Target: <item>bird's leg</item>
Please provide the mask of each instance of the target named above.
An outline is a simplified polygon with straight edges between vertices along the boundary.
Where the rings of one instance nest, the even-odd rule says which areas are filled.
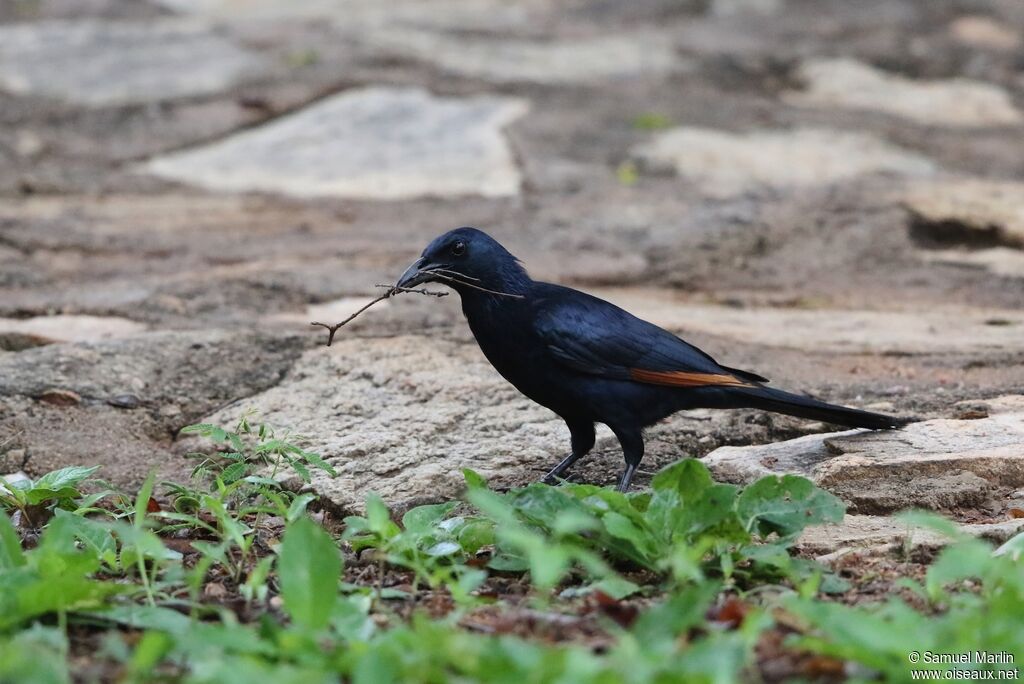
[[[641,430],[631,429],[620,430],[613,427],[613,431],[618,439],[622,448],[626,466],[617,485],[618,492],[628,492],[633,477],[644,455],[644,442]]]
[[[560,480],[573,464],[588,453],[593,447],[596,437],[593,423],[584,421],[573,421],[565,420],[570,431],[572,452],[560,462],[543,478],[543,482],[550,485],[555,484]]]
[[[627,492],[631,484],[631,481],[636,470],[637,466],[628,462],[622,474],[616,487],[617,491],[624,493]]]
[[[557,483],[574,463],[586,454],[573,452],[561,461],[549,472],[545,476],[542,481],[546,484],[553,485]]]

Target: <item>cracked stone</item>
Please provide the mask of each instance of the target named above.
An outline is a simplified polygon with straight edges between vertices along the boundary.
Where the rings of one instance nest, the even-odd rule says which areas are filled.
[[[106,106],[149,102],[221,92],[261,69],[262,60],[219,36],[210,28],[196,23],[179,21],[117,22],[78,20],[0,25],[0,87],[11,93],[56,98],[91,106]]]
[[[888,113],[928,125],[970,127],[1016,125],[1024,122],[1024,115],[1015,107],[1009,94],[997,85],[961,78],[942,80],[920,81],[885,72],[856,60],[841,58],[811,60],[801,65],[797,76],[807,84],[804,90],[786,92],[782,98],[786,103],[799,106],[868,110]]]
[[[490,197],[518,195],[521,177],[502,129],[527,111],[526,100],[494,96],[463,98],[438,97],[417,88],[371,87],[345,92],[254,129],[237,134],[206,146],[155,158],[141,169],[164,178],[215,190],[277,192],[301,197],[322,196],[382,199],[398,199],[425,196],[480,195]]]
[[[511,82],[529,82],[549,84],[581,82],[670,72],[681,65],[668,35],[657,33],[648,33],[544,42],[487,38],[465,37],[455,41],[450,34],[407,29],[395,29],[370,33],[369,39],[374,45],[399,54],[435,64],[450,72],[500,83]]]
[[[744,133],[735,133],[707,128],[682,127],[659,133],[650,141],[633,148],[633,155],[647,168],[669,168],[698,186],[704,193],[714,197],[727,197],[766,188],[783,189],[823,186],[869,174],[885,174],[909,176],[929,175],[935,170],[934,164],[925,157],[898,147],[868,133],[810,128],[787,130],[763,130]]]
[[[808,477],[821,486],[853,502],[858,512],[885,512],[914,506],[941,510],[980,503],[992,486],[1020,487],[1024,482],[1024,412],[1007,411],[976,420],[937,419],[911,424],[899,430],[870,432],[858,430],[807,436],[779,443],[740,447],[720,447],[706,456],[704,462],[718,478],[731,482],[746,483],[769,474],[792,473]]]
[[[754,307],[746,308],[695,304],[679,299],[666,291],[633,288],[594,291],[640,317],[679,333],[698,331],[749,343],[819,352],[919,354],[957,352],[1024,351],[1024,313],[1018,310],[947,307],[933,307],[926,311],[883,311]]]

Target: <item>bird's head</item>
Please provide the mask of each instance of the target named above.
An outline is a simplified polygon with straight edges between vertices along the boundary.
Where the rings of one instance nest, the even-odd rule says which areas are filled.
[[[434,239],[426,248],[418,259],[402,274],[397,283],[397,287],[410,288],[423,283],[436,282],[447,284],[463,295],[475,291],[487,290],[516,295],[521,294],[530,281],[528,276],[516,258],[494,239],[482,231],[471,227],[462,227],[448,232]]]

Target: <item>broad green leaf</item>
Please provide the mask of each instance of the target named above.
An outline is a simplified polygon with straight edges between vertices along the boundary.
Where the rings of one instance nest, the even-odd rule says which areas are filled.
[[[434,527],[459,504],[455,501],[440,504],[420,506],[411,509],[402,517],[402,525],[405,530],[416,533],[424,533]]]
[[[845,505],[837,497],[817,487],[807,479],[792,475],[765,477],[743,489],[736,503],[736,510],[747,530],[765,537],[774,532],[782,539],[794,539],[806,526],[824,523],[839,523],[845,511]]]
[[[338,593],[338,583],[341,571],[341,559],[339,550],[327,532],[305,516],[290,524],[286,530],[279,550],[278,567],[282,598],[286,609],[294,622],[310,630],[319,630],[328,625]]]
[[[66,655],[68,648],[64,633],[58,629],[46,627],[37,624],[8,638],[0,637],[0,682],[42,684],[66,684],[72,681],[68,668]]]
[[[296,520],[304,514],[309,504],[317,499],[316,495],[308,493],[298,495],[294,498],[289,506],[285,517],[287,522],[292,522]]]
[[[685,499],[692,497],[714,484],[710,472],[703,463],[695,459],[683,459],[660,470],[652,479],[652,488],[655,493],[667,491],[676,491]]]
[[[465,524],[458,532],[458,542],[465,552],[469,554],[474,554],[483,547],[494,543],[495,535],[493,522],[483,520],[474,520]]]
[[[88,467],[76,466],[70,466],[55,471],[51,471],[35,481],[34,488],[39,489],[44,489],[52,491],[58,491],[68,487],[76,487],[98,470],[99,466]]]

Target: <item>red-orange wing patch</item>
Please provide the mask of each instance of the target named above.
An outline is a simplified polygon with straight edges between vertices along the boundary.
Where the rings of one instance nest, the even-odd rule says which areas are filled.
[[[752,387],[753,385],[731,375],[721,374],[675,371],[654,371],[638,369],[630,369],[630,375],[633,380],[644,383],[670,386],[687,387],[719,386]]]

